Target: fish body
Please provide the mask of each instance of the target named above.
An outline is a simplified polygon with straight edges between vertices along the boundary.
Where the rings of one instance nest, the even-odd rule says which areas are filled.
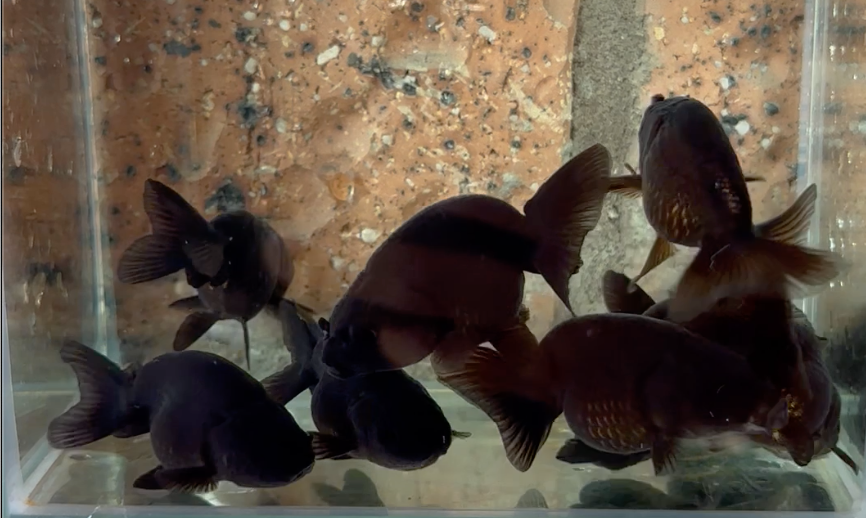
[[[788,300],[756,297],[742,299],[722,299],[710,310],[683,324],[684,328],[741,355],[748,360],[758,374],[771,381],[789,401],[789,424],[774,435],[758,434],[751,436],[752,440],[779,454],[785,453],[800,465],[806,465],[814,458],[835,451],[844,459],[848,456],[835,450],[840,426],[839,419],[841,401],[838,392],[821,357],[820,339],[804,314]],[[609,310],[664,319],[668,318],[669,299],[657,303],[639,287],[629,291],[627,276],[609,270],[603,277],[603,295]]]
[[[494,350],[478,349],[462,372],[442,377],[443,384],[459,387],[458,393],[467,393],[498,424],[510,462],[521,471],[529,468],[536,453],[546,439],[553,421],[561,412],[578,440],[597,451],[619,454],[638,454],[649,449],[656,473],[673,464],[678,440],[691,437],[709,437],[729,432],[745,433],[759,431],[768,434],[787,423],[787,405],[770,384],[759,378],[742,356],[706,340],[674,324],[642,316],[619,314],[601,314],[574,318],[555,327],[542,340],[533,359],[522,366],[506,363]]]
[[[281,300],[292,281],[294,270],[292,259],[282,239],[266,221],[244,210],[231,211],[217,216],[208,222],[177,193],[167,186],[154,180],[146,180],[144,197],[145,208],[153,228],[152,234],[136,240],[123,254],[118,265],[118,276],[122,282],[134,284],[154,280],[181,270],[185,271],[188,284],[197,290],[197,295],[173,302],[170,306],[189,313],[176,334],[173,347],[177,352],[186,349],[208,331],[218,320],[238,320],[243,326],[246,358],[249,365],[249,340],[247,322],[256,316],[270,300]]]
[[[355,458],[364,459],[387,468],[406,471],[420,469],[433,464],[448,451],[453,437],[465,437],[463,433],[453,431],[441,409],[422,385],[401,370],[382,371],[343,379],[331,375],[322,362],[321,356],[324,333],[320,327],[301,316],[296,305],[284,300],[279,306],[279,316],[283,326],[284,340],[293,357],[293,364],[262,381],[274,400],[284,404],[309,387],[312,394],[311,411],[318,433],[313,434],[313,447],[319,459],[336,459]]]
[[[78,448],[110,435],[125,438],[150,433],[151,444],[159,465],[136,480],[133,486],[144,489],[166,489],[184,492],[202,492],[214,489],[218,481],[225,480],[247,487],[274,487],[287,485],[310,472],[315,461],[310,436],[301,429],[286,409],[268,397],[262,385],[240,368],[219,356],[207,352],[191,351],[163,354],[133,371],[123,371],[104,356],[77,342],[67,341],[61,350],[61,359],[72,367],[78,379],[81,396],[79,403],[51,422],[48,431],[49,444],[58,449]]]
[[[537,342],[525,326],[525,313],[522,309],[524,272],[541,273],[568,308],[568,279],[581,266],[580,249],[585,236],[598,222],[609,175],[611,157],[603,146],[595,145],[571,160],[553,175],[524,207],[525,215],[504,201],[483,195],[456,196],[433,204],[409,219],[380,245],[331,314],[331,331],[324,345],[323,361],[333,374],[341,377],[400,368],[413,364],[432,354],[435,371],[444,373],[458,367],[473,348],[488,340],[497,348],[510,349],[503,354],[518,356]]]
[[[679,282],[670,306],[672,318],[679,322],[688,321],[724,297],[771,296],[791,298],[793,291],[826,284],[842,272],[841,259],[834,254],[801,246],[794,242],[809,226],[817,193],[815,185],[809,187],[792,207],[779,216],[756,226],[752,223],[752,207],[744,176],[739,161],[719,120],[705,104],[689,97],[665,97],[656,95],[645,112],[639,130],[639,155],[641,174],[612,178],[610,191],[628,194],[641,193],[646,217],[657,233],[657,238],[638,280],[674,253],[672,243],[701,249]]]

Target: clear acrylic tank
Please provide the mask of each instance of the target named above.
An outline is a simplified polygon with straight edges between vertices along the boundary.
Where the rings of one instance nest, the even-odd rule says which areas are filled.
[[[570,466],[553,457],[570,432],[560,418],[532,469],[522,474],[508,464],[494,423],[434,380],[427,363],[408,369],[436,397],[455,429],[471,432],[432,467],[413,472],[390,471],[360,460],[317,462],[313,473],[282,489],[250,490],[226,484],[203,496],[150,496],[132,489],[132,480],[155,464],[147,437],[103,440],[75,451],[54,451],[45,440],[46,424],[78,398],[74,378],[57,354],[61,338],[76,338],[124,364],[166,353],[183,315],[166,306],[190,292],[180,275],[137,286],[119,284],[114,270],[121,251],[149,229],[142,207],[143,180],[151,177],[169,184],[209,217],[237,206],[269,219],[293,251],[296,276],[287,294],[325,316],[374,250],[404,219],[437,200],[460,193],[487,193],[521,206],[563,159],[598,141],[610,149],[617,169],[635,161],[639,118],[651,94],[688,94],[706,102],[722,119],[747,173],[767,179],[750,187],[757,221],[779,214],[811,182],[819,187],[818,211],[809,236],[812,245],[840,252],[852,265],[850,272],[801,306],[828,343],[824,358],[844,398],[840,446],[862,467],[866,431],[866,297],[860,285],[866,273],[866,178],[860,173],[866,165],[866,4],[861,0],[702,1],[624,0],[224,0],[4,0],[3,5],[3,516],[350,514],[365,506],[379,513],[439,515],[532,509],[648,509],[689,506],[733,513],[816,511],[863,515],[864,480],[833,454],[802,468],[757,449],[734,453],[688,452],[674,477],[654,477],[648,461],[620,472]],[[636,274],[653,239],[638,202],[608,198],[600,222],[584,246],[585,265],[570,283],[576,313],[601,312],[600,277],[606,268]],[[288,363],[277,322],[263,313],[251,322],[251,372],[260,379]],[[526,294],[532,332],[539,336],[566,317],[566,310],[539,276],[528,275]],[[221,322],[194,346],[240,361],[242,334],[237,322]],[[684,251],[641,283],[654,296],[667,291],[692,255]],[[288,405],[303,428],[313,430],[307,392]]]

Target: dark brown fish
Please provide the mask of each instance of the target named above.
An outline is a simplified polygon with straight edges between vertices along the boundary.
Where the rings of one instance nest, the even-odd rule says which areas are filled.
[[[535,347],[536,339],[525,325],[527,314],[522,309],[525,272],[540,273],[569,309],[568,279],[581,267],[580,251],[586,234],[596,226],[608,186],[611,156],[602,145],[594,145],[573,158],[550,177],[524,207],[525,216],[505,201],[485,195],[454,196],[425,208],[398,228],[376,251],[331,314],[331,331],[324,345],[323,362],[338,377],[400,368],[419,362],[432,353],[434,369],[439,373],[458,368],[475,346],[488,341],[505,354],[519,357],[522,350]]]
[[[313,434],[313,448],[318,460],[331,459],[364,459],[387,468],[408,471],[430,466],[448,451],[454,438],[468,437],[467,433],[454,431],[439,406],[422,385],[401,370],[378,372],[341,379],[331,376],[321,362],[321,345],[325,336],[321,327],[327,328],[327,321],[321,320],[318,326],[292,302],[282,301],[277,312],[283,327],[283,340],[294,360],[291,365],[261,381],[269,394],[281,404],[286,404],[308,387],[312,392],[311,411],[318,432]]]
[[[207,352],[191,351],[163,354],[137,369],[123,371],[108,359],[87,346],[68,340],[61,349],[61,359],[71,366],[78,380],[81,401],[49,423],[48,444],[57,449],[79,448],[111,435],[120,438],[129,438],[149,433],[153,450],[160,464],[136,480],[133,487],[145,489],[165,489],[183,492],[205,492],[214,489],[221,479],[246,487],[275,487],[289,484],[313,470],[314,458],[310,436],[301,429],[286,409],[270,398],[261,384],[242,369],[221,357]]]
[[[779,388],[789,400],[789,424],[773,436],[757,435],[752,439],[776,452],[785,451],[797,464],[806,465],[814,458],[838,450],[839,410],[833,411],[840,396],[821,358],[820,340],[803,312],[786,300],[752,297],[744,299],[722,299],[709,311],[682,325],[687,329],[746,357],[758,373],[765,376]],[[605,303],[610,311],[644,315],[662,319],[667,319],[667,300],[657,303],[638,286],[633,289],[626,275],[608,270],[603,277],[603,291]],[[798,387],[799,382],[807,384],[808,391]],[[851,459],[843,451],[838,455],[844,459]]]
[[[570,428],[581,442],[601,452],[630,455],[649,450],[656,474],[673,465],[679,440],[691,437],[709,437],[728,432],[769,434],[787,424],[787,405],[777,389],[759,377],[743,357],[671,323],[647,317],[623,314],[602,314],[574,318],[553,328],[523,363],[506,362],[497,351],[479,347],[461,371],[445,375],[439,380],[479,406],[497,424],[510,462],[520,471],[528,469],[547,437],[554,420],[563,412]]]
[[[138,239],[123,253],[118,266],[118,276],[121,282],[134,284],[155,280],[183,269],[189,285],[197,290],[198,295],[173,302],[170,306],[190,313],[177,331],[173,346],[177,352],[186,349],[201,337],[219,320],[231,319],[239,321],[243,326],[246,361],[249,368],[249,338],[247,322],[256,316],[268,302],[281,300],[292,280],[294,272],[292,259],[282,239],[266,221],[243,210],[222,213],[208,222],[174,190],[157,181],[149,179],[145,181],[144,206],[152,226],[152,234]]]
[[[808,227],[814,208],[817,188],[813,185],[803,192],[795,204],[781,215],[757,226],[753,226],[751,202],[739,161],[720,122],[706,105],[690,97],[664,97],[656,94],[645,112],[639,131],[640,175],[613,177],[610,192],[642,194],[645,214],[658,235],[639,278],[675,253],[671,243],[701,249],[684,274],[670,303],[671,317],[677,321],[685,321],[710,308],[720,298],[759,295],[793,298],[794,291],[824,285],[839,275],[843,267],[841,259],[834,254],[801,246],[794,242]]]

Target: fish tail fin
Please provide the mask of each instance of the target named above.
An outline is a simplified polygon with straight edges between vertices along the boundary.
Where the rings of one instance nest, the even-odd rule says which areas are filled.
[[[312,364],[313,351],[319,340],[323,338],[324,334],[320,326],[315,321],[312,311],[292,301],[284,299],[278,305],[278,317],[282,325],[283,339],[284,344],[292,356],[292,364],[262,380],[265,389],[272,398],[284,405],[293,399],[303,391],[317,384],[319,379]]]
[[[846,270],[847,264],[835,253],[759,238],[753,238],[744,241],[732,243],[716,251],[702,248],[681,278],[668,307],[668,318],[678,322],[687,321],[710,308],[718,301],[725,297],[738,298],[748,296],[778,297],[785,299],[799,298],[806,295],[816,287],[827,284]]]
[[[656,303],[643,289],[622,273],[608,270],[603,274],[602,285],[603,300],[608,311],[614,313],[642,314]]]
[[[561,408],[547,389],[543,369],[520,368],[506,361],[499,352],[488,348],[478,348],[460,370],[439,374],[439,381],[453,390],[468,402],[478,407],[493,420],[499,431],[508,459],[517,470],[524,472],[530,468],[538,452],[547,439],[554,421],[561,412]]]
[[[610,180],[611,155],[603,145],[595,144],[570,160],[551,176],[525,205],[524,212],[529,221],[540,237],[534,260],[535,266],[558,296],[573,313],[569,297],[569,279],[582,266],[581,251],[586,235],[597,226]]]
[[[807,232],[815,210],[815,203],[817,199],[817,188],[816,184],[810,184],[789,208],[781,214],[765,222],[755,226],[755,235],[761,238],[789,244],[798,244]]]
[[[66,449],[80,447],[94,442],[108,436],[125,426],[129,407],[128,402],[131,398],[131,378],[109,359],[90,348],[76,341],[66,340],[60,351],[62,361],[70,365],[77,378],[80,395],[80,401],[49,423],[47,436],[50,446],[59,449]]]
[[[133,242],[122,254],[117,268],[119,281],[128,284],[135,284],[152,281],[167,276],[185,267],[185,260],[177,240],[168,236],[148,235],[140,238]]]
[[[197,271],[209,277],[216,277],[223,264],[224,243],[212,230],[207,220],[178,193],[166,185],[156,180],[149,179],[145,181],[144,196],[144,207],[150,221],[154,235],[172,239],[189,260]]]

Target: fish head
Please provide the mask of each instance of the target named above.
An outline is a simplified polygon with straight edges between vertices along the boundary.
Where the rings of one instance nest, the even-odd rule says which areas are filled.
[[[389,362],[383,357],[379,349],[377,332],[372,328],[365,325],[352,323],[337,329],[330,329],[322,345],[322,361],[328,374],[338,379],[345,379],[358,375],[384,371],[393,369]]]
[[[372,390],[362,387],[350,405],[349,416],[353,424],[358,442],[368,460],[384,467],[406,471],[423,468],[435,463],[450,447],[454,434],[448,421],[439,406],[420,385],[402,371],[391,371],[368,375],[364,378],[379,385]],[[380,382],[387,378],[387,383]]]
[[[289,484],[309,473],[313,468],[315,457],[312,448],[311,436],[302,430],[285,408],[271,401],[250,405],[232,415],[223,422],[209,430],[207,448],[219,477],[244,487],[277,487]]]

